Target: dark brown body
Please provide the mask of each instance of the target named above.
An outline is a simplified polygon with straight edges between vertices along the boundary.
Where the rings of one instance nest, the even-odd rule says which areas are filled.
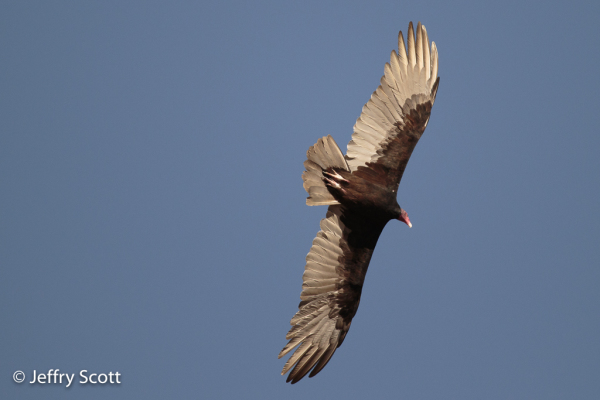
[[[344,278],[338,284],[344,295],[333,299],[344,322],[345,328],[348,329],[359,305],[362,288],[368,267],[378,239],[387,222],[400,216],[401,209],[397,202],[395,191],[385,185],[385,177],[382,169],[375,164],[371,168],[361,167],[353,173],[339,169],[330,169],[332,173],[329,177],[339,185],[327,184],[329,191],[342,206],[343,211],[341,220],[348,230],[347,245],[342,247],[343,253],[339,260],[339,275]]]

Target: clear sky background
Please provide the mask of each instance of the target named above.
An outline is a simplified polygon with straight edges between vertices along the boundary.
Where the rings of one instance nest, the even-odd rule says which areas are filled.
[[[410,399],[600,399],[600,115],[599,106],[600,2],[372,1],[317,1],[295,2],[3,1],[0,5],[0,389],[2,399],[220,399],[395,398]],[[378,85],[386,60],[410,21],[422,21],[439,49],[441,82],[431,120],[409,163],[399,190],[399,204],[408,211],[414,228],[392,221],[382,233],[365,282],[361,304],[345,342],[321,374],[292,386],[279,374],[285,361],[276,359],[299,301],[305,259],[326,207],[307,207],[301,177],[306,151],[320,137],[331,134],[344,151],[361,108]],[[14,370],[46,372],[50,368],[68,373],[120,371],[122,385],[36,385],[13,383]]]

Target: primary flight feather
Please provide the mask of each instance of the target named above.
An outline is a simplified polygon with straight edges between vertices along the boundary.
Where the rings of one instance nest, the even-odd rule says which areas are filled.
[[[418,22],[415,34],[411,21],[409,25],[406,44],[401,31],[398,40],[398,53],[392,51],[390,63],[386,63],[380,85],[363,108],[344,156],[331,136],[322,138],[308,150],[303,177],[305,191],[309,193],[307,205],[329,205],[326,218],[321,221],[319,231],[307,256],[299,309],[291,321],[292,327],[285,338],[290,341],[279,354],[280,358],[297,347],[283,368],[282,375],[291,369],[286,382],[296,383],[308,373],[311,378],[322,370],[345,338],[359,305],[363,282],[378,238],[388,221],[397,219],[412,227],[408,215],[398,204],[396,198],[398,186],[411,154],[427,125],[438,87],[438,55],[435,43],[430,44],[425,27]]]

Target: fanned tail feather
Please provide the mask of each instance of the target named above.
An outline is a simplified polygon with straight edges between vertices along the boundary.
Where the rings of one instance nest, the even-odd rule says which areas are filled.
[[[323,180],[323,170],[330,168],[339,168],[348,171],[350,170],[347,164],[343,154],[332,137],[329,135],[318,140],[316,144],[309,148],[307,152],[307,159],[304,163],[306,170],[302,176],[304,182],[303,186],[310,196],[306,199],[306,204],[311,206],[318,205],[334,205],[339,203],[329,192]]]

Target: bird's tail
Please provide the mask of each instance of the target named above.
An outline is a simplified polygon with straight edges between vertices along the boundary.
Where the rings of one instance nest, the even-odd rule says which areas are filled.
[[[304,182],[303,186],[310,196],[306,199],[306,204],[311,206],[318,205],[334,205],[339,203],[329,192],[324,182],[323,170],[330,168],[338,168],[346,171],[350,170],[342,152],[332,137],[329,135],[318,140],[316,144],[309,148],[307,152],[307,159],[304,163],[306,170],[302,176]]]

